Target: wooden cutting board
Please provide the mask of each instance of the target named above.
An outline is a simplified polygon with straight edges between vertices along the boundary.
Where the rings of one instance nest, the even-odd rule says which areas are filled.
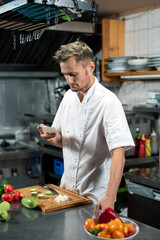
[[[52,188],[62,195],[67,195],[69,198],[69,200],[64,202],[57,202],[53,200],[58,196],[53,194],[54,195],[45,196],[45,199],[39,199],[36,197],[31,196],[30,189],[36,188],[38,192],[38,194],[42,193],[45,194],[47,190],[41,186],[38,185],[30,187],[18,189],[16,190],[19,191],[21,195],[21,197],[27,197],[36,199],[38,203],[38,207],[44,212],[49,212],[56,211],[62,209],[73,207],[79,205],[91,204],[92,202],[92,200],[87,198],[80,195],[64,189],[52,184],[45,184],[49,187]]]

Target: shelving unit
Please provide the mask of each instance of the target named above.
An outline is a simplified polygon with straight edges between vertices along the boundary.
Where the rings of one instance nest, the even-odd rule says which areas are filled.
[[[101,68],[102,74],[102,81],[106,82],[119,81],[124,81],[149,80],[160,80],[160,71],[153,70],[153,71],[141,71],[135,72],[137,71],[130,72],[110,73],[106,73],[106,60],[111,57],[121,57],[125,55],[125,31],[124,22],[123,20],[107,19],[102,19],[102,70]]]
[[[104,73],[105,80],[102,81],[124,81],[133,80],[135,81],[140,79],[143,80],[147,81],[148,80],[158,80],[159,82],[160,78],[160,71],[152,70],[153,71],[148,71],[142,72],[144,71],[134,72],[129,72],[113,73]]]

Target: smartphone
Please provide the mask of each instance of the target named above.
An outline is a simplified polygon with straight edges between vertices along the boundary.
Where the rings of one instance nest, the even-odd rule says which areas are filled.
[[[51,127],[47,126],[39,126],[49,133],[54,133],[59,136],[60,136],[60,133],[56,130]]]

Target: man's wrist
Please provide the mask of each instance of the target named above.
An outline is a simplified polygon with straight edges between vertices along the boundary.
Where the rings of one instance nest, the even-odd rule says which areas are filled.
[[[105,196],[108,200],[113,201],[115,201],[116,197],[114,194],[112,194],[106,193]]]

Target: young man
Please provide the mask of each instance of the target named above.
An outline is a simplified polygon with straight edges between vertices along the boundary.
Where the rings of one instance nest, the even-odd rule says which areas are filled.
[[[54,59],[60,64],[61,72],[64,76],[70,88],[66,93],[60,105],[52,125],[52,127],[59,131],[60,136],[48,133],[39,126],[38,129],[40,131],[41,137],[55,146],[62,148],[64,160],[64,173],[61,180],[61,187],[68,189],[92,199],[95,205],[93,217],[97,217],[99,209],[103,210],[107,207],[114,208],[114,204],[120,182],[122,177],[125,161],[125,150],[130,149],[134,144],[126,119],[122,106],[116,95],[101,85],[93,75],[95,67],[92,50],[83,42],[78,41],[62,46],[56,53]]]

